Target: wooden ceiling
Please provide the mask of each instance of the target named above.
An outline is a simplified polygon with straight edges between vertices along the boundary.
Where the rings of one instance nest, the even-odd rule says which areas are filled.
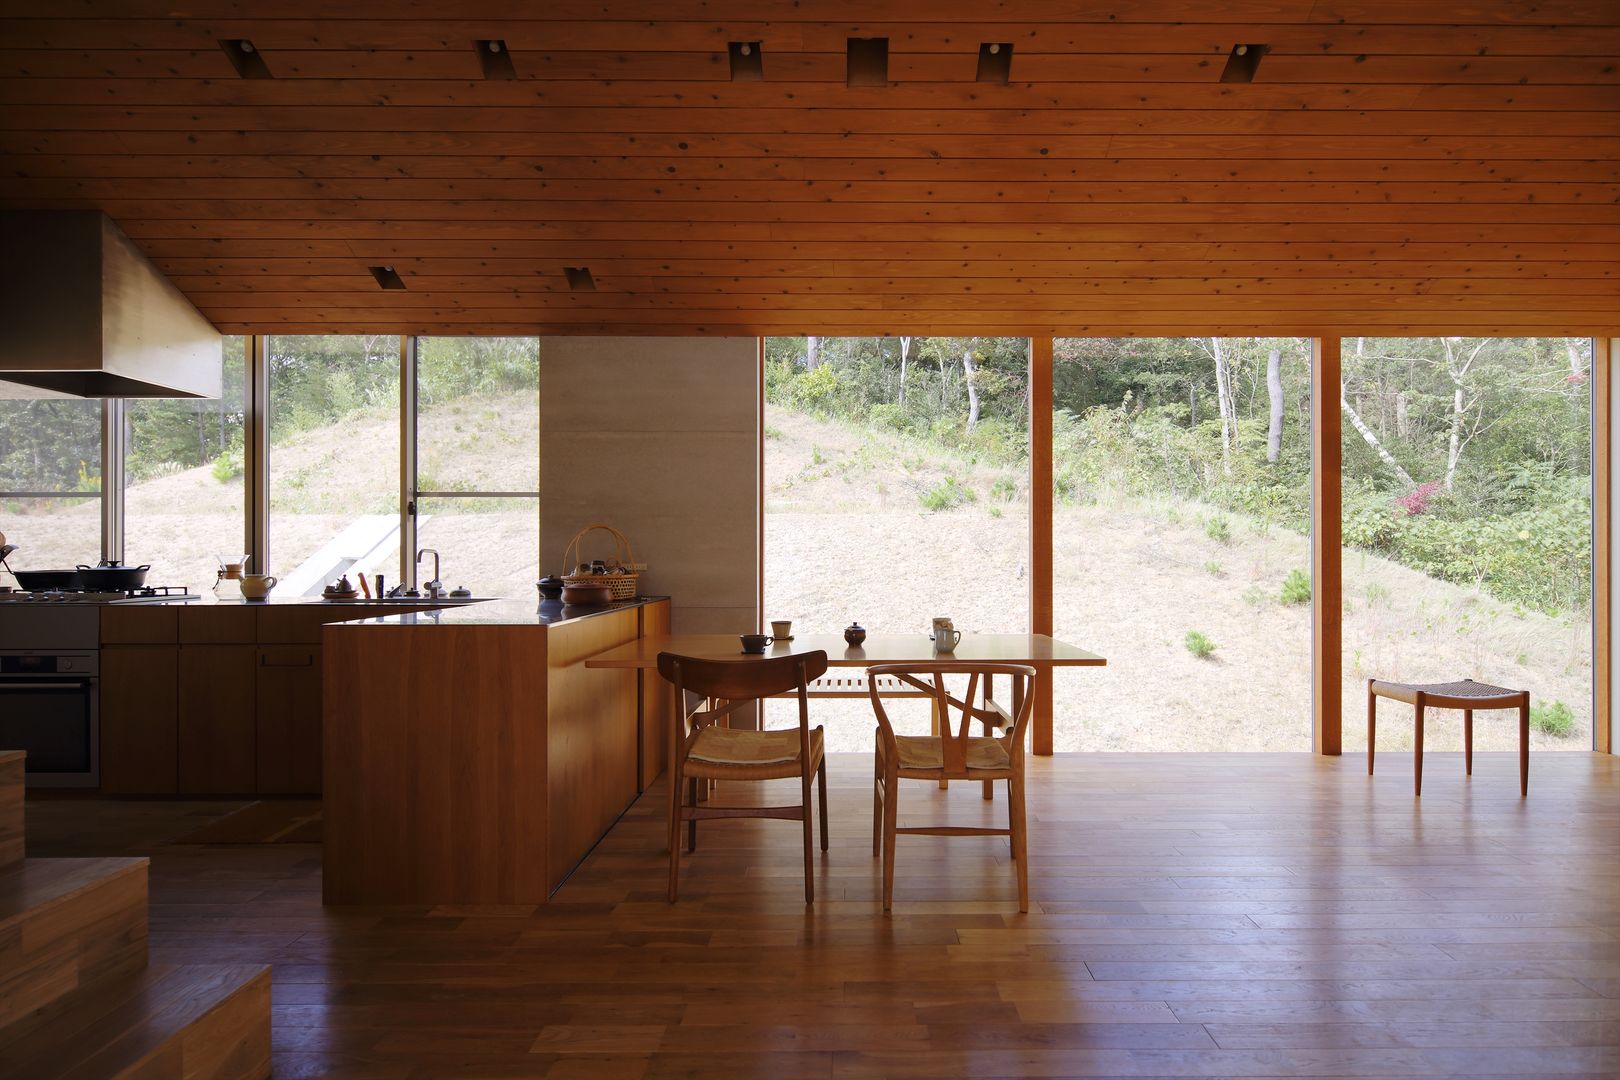
[[[524,0],[189,0],[0,0],[0,206],[105,209],[223,330],[669,334],[1576,333],[1620,331],[1620,4],[1613,0],[1001,0],[740,0],[529,3]],[[889,39],[888,85],[847,87],[844,54],[849,37]],[[975,82],[979,45],[1013,44],[1009,85]],[[731,81],[727,43],[761,42],[764,81]],[[1269,44],[1251,84],[1220,81],[1236,43]],[[517,78],[484,79],[474,41],[504,39]],[[273,78],[240,78],[220,41],[250,39]],[[590,267],[596,291],[571,291],[564,267]],[[393,266],[406,288],[381,290],[369,266]]]

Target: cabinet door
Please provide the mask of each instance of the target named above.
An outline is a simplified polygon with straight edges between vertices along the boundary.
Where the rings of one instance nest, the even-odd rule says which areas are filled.
[[[179,788],[181,794],[252,794],[255,790],[255,680],[256,648],[251,645],[182,645],[179,649]]]
[[[261,646],[257,651],[256,696],[257,791],[262,794],[318,794],[322,788],[321,649],[317,646],[299,645],[295,646]]]
[[[106,646],[100,653],[100,789],[107,794],[175,794],[178,790],[178,649],[171,646]]]

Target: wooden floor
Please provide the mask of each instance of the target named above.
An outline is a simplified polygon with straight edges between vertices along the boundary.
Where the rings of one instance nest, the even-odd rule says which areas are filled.
[[[894,918],[880,915],[878,866],[870,854],[869,758],[833,757],[833,836],[810,912],[802,904],[798,826],[764,821],[706,824],[676,907],[665,903],[661,791],[641,801],[546,908],[503,910],[322,910],[315,846],[162,846],[225,804],[40,800],[30,802],[30,854],[149,852],[153,959],[273,963],[275,1075],[361,1077],[1007,1077],[1153,1076],[1612,1077],[1620,1073],[1620,771],[1615,758],[1588,754],[1537,755],[1528,800],[1519,800],[1513,754],[1480,755],[1466,783],[1458,755],[1430,755],[1421,806],[1412,798],[1410,756],[1388,753],[1370,781],[1362,759],[1275,755],[1070,755],[1033,762],[1030,792],[1033,911],[1019,917],[1005,840],[900,838]],[[904,789],[901,816],[971,823],[990,812],[972,787]]]

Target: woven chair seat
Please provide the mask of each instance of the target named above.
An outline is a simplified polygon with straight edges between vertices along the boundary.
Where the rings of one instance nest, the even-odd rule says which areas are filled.
[[[776,766],[792,766],[791,772],[797,774],[801,748],[800,733],[797,728],[763,731],[733,729],[711,726],[702,730],[693,744],[688,761],[705,765],[738,768],[758,768]],[[822,729],[818,727],[810,731],[811,752],[813,757],[820,755],[824,739]]]
[[[942,739],[937,736],[896,736],[900,768],[908,770],[940,770],[944,768]],[[970,770],[1006,770],[1010,768],[1010,759],[1003,741],[987,737],[974,737],[969,739],[966,755],[966,767]],[[880,740],[878,749],[881,756],[882,745]]]
[[[1402,683],[1396,684],[1413,691],[1421,691],[1428,695],[1465,698],[1492,698],[1518,695],[1522,692],[1469,680],[1452,682],[1421,684]]]

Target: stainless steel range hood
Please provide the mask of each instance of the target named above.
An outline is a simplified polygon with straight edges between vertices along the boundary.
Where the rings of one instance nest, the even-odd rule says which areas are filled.
[[[222,387],[222,337],[173,284],[157,270],[110,218],[98,211],[0,211],[0,380],[80,397],[219,398]]]

